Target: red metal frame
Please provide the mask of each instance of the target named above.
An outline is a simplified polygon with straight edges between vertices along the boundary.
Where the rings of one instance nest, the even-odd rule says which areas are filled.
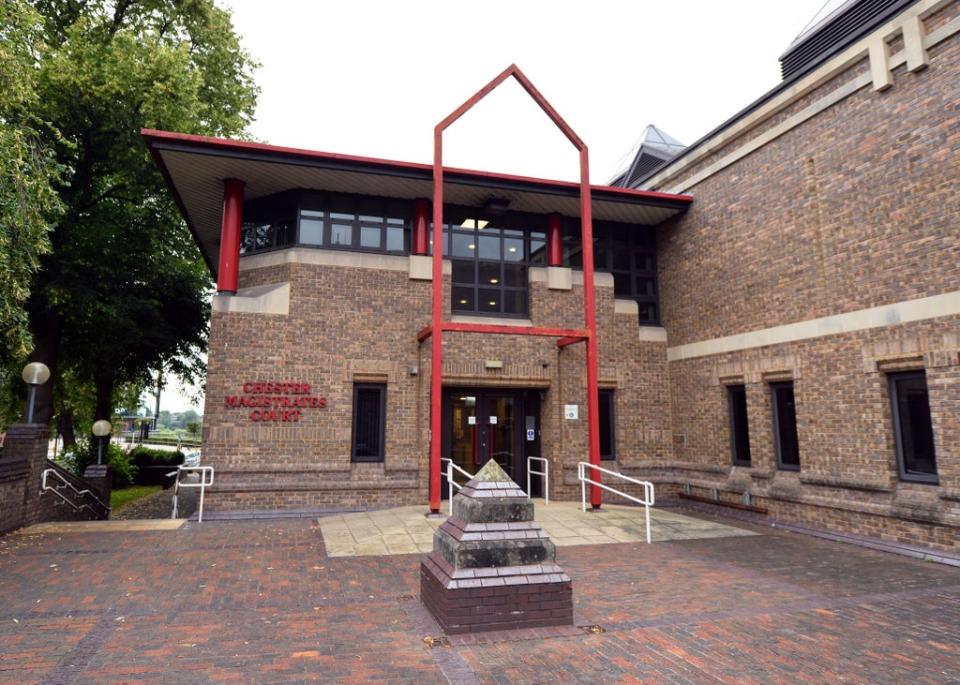
[[[412,236],[412,253],[416,255],[427,255],[429,251],[428,237],[429,207],[429,201],[423,198],[419,198],[414,201],[414,212]]]
[[[240,238],[242,223],[244,186],[244,182],[237,179],[229,178],[224,181],[224,195],[222,215],[221,234],[217,288],[218,292],[223,292],[235,294],[238,287],[238,278],[240,251]]]
[[[524,335],[541,335],[556,336],[560,347],[584,340],[587,344],[586,356],[589,463],[600,466],[597,349],[591,195],[588,148],[572,129],[519,69],[516,65],[512,64],[435,126],[433,171],[434,189],[433,205],[432,324],[419,332],[418,341],[431,336],[431,388],[430,477],[429,482],[430,508],[435,514],[440,508],[440,473],[442,422],[442,340],[444,331]],[[443,183],[442,144],[443,132],[510,76],[514,78],[577,149],[579,153],[580,179],[579,185],[583,263],[585,331],[444,322],[442,314],[443,292],[442,273]],[[591,484],[591,503],[594,508],[601,507],[601,488]]]
[[[561,223],[561,217],[558,213],[553,213],[548,216],[547,249],[547,254],[548,266],[562,266],[562,246]]]

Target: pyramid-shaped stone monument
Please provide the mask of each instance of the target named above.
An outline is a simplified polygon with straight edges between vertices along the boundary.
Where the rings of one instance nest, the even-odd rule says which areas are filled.
[[[555,546],[534,519],[534,504],[494,460],[490,460],[454,497],[452,515],[435,531],[433,552],[421,563],[421,599],[447,634],[509,629],[573,624],[572,582],[555,561]]]

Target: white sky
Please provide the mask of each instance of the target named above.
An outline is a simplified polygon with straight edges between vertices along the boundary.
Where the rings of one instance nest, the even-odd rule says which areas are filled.
[[[432,162],[432,127],[510,63],[516,63],[589,146],[592,183],[607,183],[646,125],[651,123],[688,145],[780,82],[778,57],[821,7],[825,0],[644,1],[488,0],[481,2],[406,0],[402,2],[373,0],[219,0],[233,11],[235,25],[247,50],[263,65],[255,76],[262,90],[252,133],[256,139],[273,144],[407,161]],[[571,180],[579,178],[575,150],[513,81],[505,83],[446,132],[444,143],[445,165]],[[176,412],[193,405],[172,381],[160,407]]]

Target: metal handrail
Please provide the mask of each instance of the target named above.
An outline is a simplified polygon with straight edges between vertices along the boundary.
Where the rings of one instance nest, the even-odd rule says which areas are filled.
[[[176,475],[173,498],[173,506],[171,518],[176,520],[178,512],[178,503],[179,489],[182,487],[200,488],[200,497],[198,509],[198,522],[202,522],[204,497],[206,487],[212,486],[214,482],[214,467],[210,466],[189,466],[179,465],[176,471],[171,471],[167,475]],[[197,483],[191,483],[181,482],[180,477],[183,473],[188,471],[193,472],[198,472],[201,480]],[[206,478],[209,474],[209,480]]]
[[[585,462],[578,462],[578,478],[581,482],[582,510],[586,512],[586,485],[588,484],[596,486],[644,506],[645,515],[647,544],[651,544],[650,519],[649,508],[655,505],[654,486],[651,482],[638,480],[614,471],[606,469],[596,465]],[[585,475],[587,467],[611,476],[643,487],[643,498],[639,498],[613,488],[599,481],[592,480]]]
[[[448,484],[448,500],[449,514],[452,515],[454,491],[454,487],[458,490],[463,487],[454,481],[453,474],[454,469],[468,479],[472,479],[474,474],[469,473],[454,463],[452,459],[446,458],[440,460],[448,463],[445,470]]]
[[[40,495],[48,491],[54,494],[76,511],[86,508],[97,517],[102,513],[97,511],[89,504],[84,502],[79,505],[63,494],[62,489],[67,488],[73,492],[76,497],[86,497],[92,500],[97,504],[109,515],[111,508],[103,502],[100,499],[95,493],[88,488],[81,490],[77,488],[71,483],[57,470],[53,468],[46,468],[41,475],[41,486]],[[54,475],[63,484],[60,486],[48,485],[48,477]]]
[[[545,504],[549,504],[549,462],[546,458],[530,456],[527,459],[527,493],[529,499],[531,491],[531,475],[540,475],[543,479],[543,491]],[[536,471],[531,468],[531,461],[539,461],[543,463],[544,471]]]

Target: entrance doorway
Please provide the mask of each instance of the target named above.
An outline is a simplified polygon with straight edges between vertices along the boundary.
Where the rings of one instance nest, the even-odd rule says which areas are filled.
[[[521,488],[526,489],[527,456],[540,456],[540,391],[496,388],[444,388],[442,405],[443,419],[442,454],[467,472],[474,473],[490,459],[494,459]],[[541,497],[541,486],[538,478],[531,483],[532,496]],[[442,496],[447,498],[448,490],[444,471],[442,475]]]

